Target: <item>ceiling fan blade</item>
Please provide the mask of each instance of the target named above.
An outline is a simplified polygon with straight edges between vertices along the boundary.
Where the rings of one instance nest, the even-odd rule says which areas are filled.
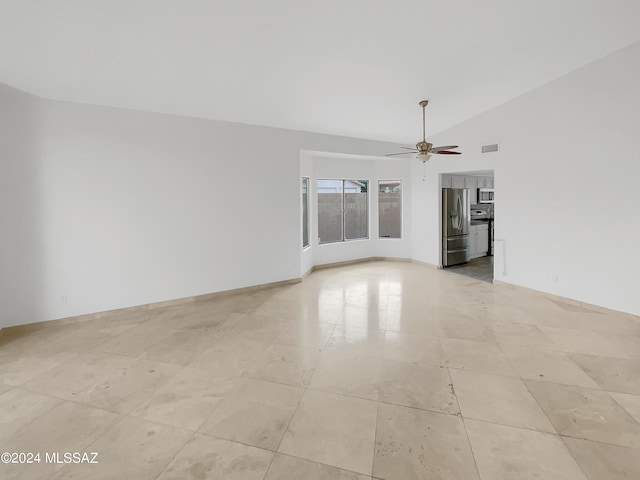
[[[409,147],[401,146],[400,148],[411,150],[415,151],[417,149],[414,147]]]
[[[408,152],[404,152],[389,154],[384,155],[386,156],[405,155],[406,155],[414,153],[417,153],[417,151],[406,151]]]
[[[453,155],[457,154],[461,154],[461,152],[450,151],[446,150],[442,150],[440,151],[432,151],[429,153],[436,154],[449,154],[449,155],[453,154]]]
[[[441,146],[432,148],[431,151],[433,153],[437,153],[440,151],[444,150],[448,150],[456,148],[458,148],[458,146],[452,145],[450,146]]]

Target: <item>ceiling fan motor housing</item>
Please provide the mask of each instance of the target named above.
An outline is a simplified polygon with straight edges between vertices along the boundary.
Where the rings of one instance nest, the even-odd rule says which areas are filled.
[[[416,144],[416,149],[420,152],[429,152],[433,146],[433,144],[425,141],[420,142]]]

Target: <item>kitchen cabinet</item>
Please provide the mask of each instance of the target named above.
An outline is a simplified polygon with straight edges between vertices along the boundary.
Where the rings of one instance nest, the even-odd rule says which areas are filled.
[[[451,179],[452,188],[465,188],[465,177],[463,176],[452,176]]]
[[[464,177],[464,188],[469,189],[470,204],[473,205],[477,204],[478,198],[477,200],[478,177]]]
[[[478,253],[482,256],[485,256],[488,252],[489,248],[488,233],[488,225],[481,225],[477,232],[476,245]]]
[[[494,180],[493,182],[493,177],[478,177],[478,188],[493,188]]]
[[[489,224],[481,224],[479,225],[471,225],[469,232],[470,254],[470,258],[476,258],[487,255],[489,249],[488,234]]]
[[[464,177],[464,188],[475,189],[479,188],[478,187],[478,178],[480,177]]]
[[[465,188],[469,190],[470,205],[474,205],[478,203],[477,188],[493,188],[494,181],[492,177],[467,176],[463,175],[442,175],[442,188]]]

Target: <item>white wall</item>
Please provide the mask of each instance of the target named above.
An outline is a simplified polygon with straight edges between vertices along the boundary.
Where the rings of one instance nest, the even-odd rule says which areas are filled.
[[[40,120],[38,99],[0,83],[0,328],[34,318],[40,318],[42,314],[41,296],[42,290],[42,233],[40,207],[43,201],[39,192],[40,180],[37,174],[40,155]]]
[[[43,299],[43,306],[38,310],[10,298],[2,304],[2,318],[9,318],[6,324],[29,323],[296,278],[300,277],[300,151],[306,149],[375,155],[396,147],[385,143],[165,115],[36,99],[43,131],[34,140],[27,126],[17,125],[19,145],[2,149],[3,157],[24,146],[41,145],[40,163],[11,175],[13,185],[8,195],[22,218],[32,218],[35,225],[12,237],[33,260],[25,267],[22,254],[13,266],[19,277],[35,277],[42,287],[23,285],[25,300]],[[5,291],[14,279],[4,268],[0,291]]]
[[[434,264],[438,263],[439,247],[438,172],[494,169],[496,192],[496,238],[505,241],[496,243],[495,278],[502,281],[626,312],[640,314],[640,298],[638,291],[640,224],[639,196],[640,176],[640,151],[637,140],[640,129],[640,43],[636,43],[442,133],[433,139],[435,144],[459,144],[464,153],[458,158],[438,159],[427,164],[427,180],[423,184],[418,164],[414,166],[413,258]],[[481,144],[500,142],[500,153],[480,154]]]
[[[411,258],[411,159],[395,159],[375,158],[341,154],[334,155],[318,152],[305,152],[302,163],[307,166],[311,179],[311,249],[303,253],[304,266],[321,265],[350,260],[375,257]],[[364,239],[318,245],[317,202],[317,179],[357,179],[369,181],[369,239]],[[380,239],[378,228],[378,180],[401,180],[403,188],[402,239]]]

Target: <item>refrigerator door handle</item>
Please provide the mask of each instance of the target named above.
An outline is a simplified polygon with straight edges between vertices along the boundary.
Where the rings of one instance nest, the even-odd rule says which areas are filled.
[[[459,229],[459,216],[458,212],[454,210],[450,213],[451,219],[451,224],[453,229],[455,230]]]
[[[461,196],[457,196],[456,203],[456,211],[454,223],[454,227],[456,230],[460,230],[462,225],[462,207],[460,197]]]

